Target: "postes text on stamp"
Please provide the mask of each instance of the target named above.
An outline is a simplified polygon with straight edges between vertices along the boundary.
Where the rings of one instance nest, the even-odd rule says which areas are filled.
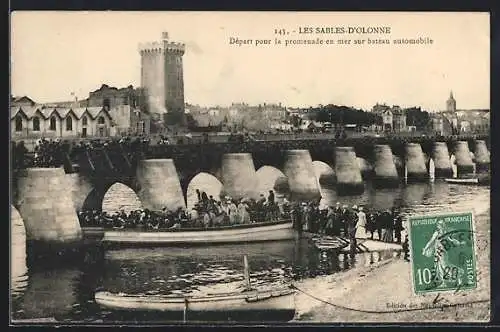
[[[415,293],[420,294],[432,292],[455,291],[460,290],[475,289],[477,285],[476,259],[475,255],[473,214],[469,212],[464,213],[456,213],[410,217],[409,221],[413,287]]]

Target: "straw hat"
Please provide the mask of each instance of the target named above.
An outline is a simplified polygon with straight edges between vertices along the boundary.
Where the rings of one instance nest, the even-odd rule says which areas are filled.
[[[353,205],[352,208],[352,209],[356,210],[357,209],[357,205]]]

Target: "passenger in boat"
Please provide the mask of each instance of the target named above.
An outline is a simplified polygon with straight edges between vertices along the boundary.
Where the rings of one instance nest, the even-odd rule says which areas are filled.
[[[231,225],[234,225],[239,223],[239,218],[237,205],[233,199],[230,203],[229,208],[229,220]]]
[[[207,195],[206,192],[203,191],[201,194],[201,198],[202,206],[206,209],[208,205],[208,202],[209,200]]]
[[[249,208],[244,200],[241,200],[238,205],[238,211],[240,222],[243,224],[249,224],[250,222],[250,216],[247,210]]]
[[[310,230],[310,211],[308,204],[304,202],[301,203],[302,217],[302,227],[303,231],[309,232]]]
[[[365,239],[367,236],[367,232],[366,228],[367,222],[366,215],[363,210],[363,207],[360,206],[357,213],[357,220],[358,218],[357,228],[356,232],[355,237],[361,239]]]
[[[290,204],[286,197],[284,197],[281,205],[279,205],[280,209],[280,213],[286,220],[286,218],[290,218]]]
[[[211,217],[208,211],[206,211],[203,216],[203,227],[207,228],[210,227],[211,219]]]
[[[266,199],[264,196],[264,194],[260,194],[260,198],[259,199],[256,203],[255,207],[256,213],[256,221],[259,222],[264,222],[265,220],[266,200]]]

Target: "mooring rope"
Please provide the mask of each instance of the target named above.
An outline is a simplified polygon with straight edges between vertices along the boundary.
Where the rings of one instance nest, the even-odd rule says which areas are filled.
[[[383,314],[405,312],[419,311],[423,310],[440,309],[470,305],[490,302],[490,299],[484,299],[467,302],[462,303],[450,304],[446,304],[438,305],[440,304],[424,306],[413,308],[405,308],[385,311],[381,310],[369,310],[349,307],[337,304],[332,303],[328,301],[321,299],[303,290],[292,284],[291,287],[304,294],[305,295],[325,304],[338,308],[350,311],[372,314]]]

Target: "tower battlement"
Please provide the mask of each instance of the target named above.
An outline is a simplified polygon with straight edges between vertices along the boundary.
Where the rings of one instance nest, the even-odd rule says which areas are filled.
[[[153,53],[164,53],[162,52],[185,54],[185,43],[167,42],[162,43],[160,42],[148,42],[146,43],[140,43],[138,49],[140,54]]]

